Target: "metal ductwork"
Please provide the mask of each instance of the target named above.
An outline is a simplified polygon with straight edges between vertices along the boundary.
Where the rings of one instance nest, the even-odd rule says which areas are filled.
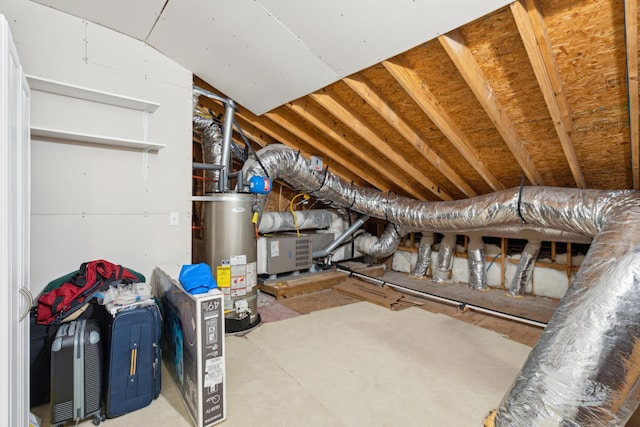
[[[326,247],[322,249],[318,250],[314,250],[311,257],[315,259],[320,258],[324,258],[332,255],[335,250],[358,230],[370,218],[368,215],[364,215],[359,218],[346,230],[331,243]]]
[[[327,229],[340,220],[340,218],[334,210],[326,209],[315,209],[311,210],[301,210],[290,212],[265,212],[262,216],[259,226],[259,233],[269,233],[309,229]]]
[[[387,220],[392,224],[414,230],[447,233],[480,233],[500,236],[503,231],[529,240],[554,240],[559,235],[572,242],[594,239],[587,256],[543,334],[490,422],[496,426],[623,426],[640,402],[640,269],[640,193],[627,190],[611,191],[542,187],[515,188],[464,200],[437,202],[424,202],[347,183],[330,172],[317,172],[310,169],[307,161],[294,150],[275,143],[260,151],[258,156],[272,180],[279,178],[293,186],[338,207]],[[244,171],[246,177],[263,172],[255,162],[247,161]]]
[[[433,271],[432,280],[436,283],[441,283],[449,281],[451,278],[451,272],[453,265],[453,261],[456,243],[456,235],[449,233],[442,238],[436,261],[436,265]]]
[[[385,227],[385,229],[380,237],[373,236],[367,233],[362,234],[356,237],[355,244],[359,251],[366,254],[382,258],[393,254],[396,250],[401,240],[408,232],[407,227],[390,224]]]
[[[469,279],[468,283],[470,288],[479,291],[487,291],[487,281],[485,269],[484,243],[481,235],[477,234],[471,234],[469,237],[469,241],[467,251],[467,259],[469,274]]]
[[[513,296],[518,297],[524,296],[526,289],[532,278],[536,260],[538,256],[541,246],[541,241],[528,241],[523,251],[516,271],[512,279],[508,289],[508,293]]]
[[[420,240],[419,245],[418,255],[416,263],[412,276],[416,278],[423,278],[428,272],[431,261],[432,246],[434,242],[434,232],[424,232]]]
[[[203,157],[204,163],[211,165],[220,165],[222,153],[223,137],[221,126],[213,120],[194,115],[193,122],[194,129],[202,131]],[[210,193],[214,191],[214,182],[218,182],[219,178],[219,170],[204,170],[204,176],[206,179],[204,183],[204,193]]]

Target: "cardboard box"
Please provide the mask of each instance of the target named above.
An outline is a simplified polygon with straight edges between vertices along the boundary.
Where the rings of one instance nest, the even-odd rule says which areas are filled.
[[[193,295],[183,290],[178,280],[180,266],[156,267],[157,292],[161,299],[164,311],[163,361],[175,380],[195,427],[210,427],[226,419],[224,332],[224,304],[222,291],[215,289],[206,293]]]

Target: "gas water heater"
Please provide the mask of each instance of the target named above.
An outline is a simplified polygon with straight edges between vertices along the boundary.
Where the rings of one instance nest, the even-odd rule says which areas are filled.
[[[247,330],[259,324],[261,319],[258,310],[257,265],[257,240],[256,236],[257,220],[257,194],[268,194],[271,189],[271,182],[268,177],[252,176],[248,183],[243,180],[242,171],[232,172],[231,151],[239,148],[233,144],[232,137],[234,124],[244,140],[247,150],[251,150],[251,145],[235,122],[234,118],[235,106],[234,101],[194,86],[194,93],[222,102],[225,108],[224,120],[221,137],[217,134],[214,146],[211,152],[213,160],[205,164],[194,164],[194,168],[200,168],[213,171],[217,185],[206,192],[204,196],[192,198],[204,202],[205,262],[210,266],[218,287],[224,295],[225,332],[230,333]],[[235,186],[231,186],[231,180],[235,180]]]
[[[253,208],[256,202],[256,195],[246,193],[214,193],[205,199],[205,246],[206,262],[210,265],[218,287],[224,294],[225,327],[227,332],[238,332],[255,326],[261,321],[257,308],[257,246],[254,223],[252,222]]]

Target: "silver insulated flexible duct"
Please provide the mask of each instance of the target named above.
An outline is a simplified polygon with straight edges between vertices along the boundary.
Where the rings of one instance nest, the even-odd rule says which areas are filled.
[[[509,294],[516,297],[520,297],[524,295],[526,291],[526,288],[531,281],[536,260],[538,256],[541,246],[541,241],[528,241],[522,253],[518,266],[509,286],[508,290]]]
[[[202,131],[203,159],[204,163],[211,165],[220,165],[221,162],[223,138],[221,126],[212,120],[195,115],[193,117],[193,128]],[[204,170],[204,177],[207,178],[204,184],[204,194],[214,192],[215,183],[219,180],[219,170]]]
[[[467,257],[469,276],[469,288],[479,291],[487,291],[487,282],[485,268],[484,243],[481,235],[475,234],[471,234],[469,237],[469,242],[467,252]]]
[[[382,233],[380,237],[373,236],[367,233],[362,234],[357,237],[355,241],[356,246],[360,252],[377,257],[385,257],[393,254],[396,250],[401,240],[408,232],[406,227],[393,224],[389,224]]]
[[[437,256],[435,270],[434,268],[432,278],[434,282],[439,283],[448,281],[451,277],[451,272],[453,265],[453,256],[455,252],[456,240],[456,234],[445,234],[440,243],[440,247]]]
[[[542,240],[566,239],[572,241],[593,240],[591,247],[570,287],[511,388],[502,400],[494,419],[495,426],[623,426],[640,401],[640,199],[640,193],[633,191],[603,191],[566,188],[534,187],[515,188],[464,200],[437,202],[423,202],[346,183],[332,173],[311,171],[308,162],[295,151],[280,145],[271,145],[257,153],[272,181],[279,178],[295,187],[332,204],[416,230],[446,233],[463,233],[480,232],[484,234]],[[246,162],[244,170],[246,177],[265,174],[255,162]]]
[[[420,240],[419,245],[418,256],[416,264],[412,276],[416,278],[423,278],[428,272],[431,262],[432,246],[434,242],[434,232],[424,232]]]

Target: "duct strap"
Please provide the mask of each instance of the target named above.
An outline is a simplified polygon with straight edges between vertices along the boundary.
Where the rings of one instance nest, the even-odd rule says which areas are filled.
[[[351,204],[346,208],[350,210],[352,208],[356,201],[356,195],[357,195],[356,191],[353,191],[354,189],[354,182],[352,181],[350,185],[351,191],[352,189],[353,195],[353,199],[351,203]]]
[[[527,223],[522,215],[521,209],[522,197],[525,179],[524,175],[523,174],[522,178],[518,196],[517,207],[517,213],[520,219],[523,223]]]
[[[319,187],[315,190],[312,190],[312,193],[320,191],[324,186],[327,178],[329,167],[330,166],[326,166],[324,170],[323,178],[321,183]]]

